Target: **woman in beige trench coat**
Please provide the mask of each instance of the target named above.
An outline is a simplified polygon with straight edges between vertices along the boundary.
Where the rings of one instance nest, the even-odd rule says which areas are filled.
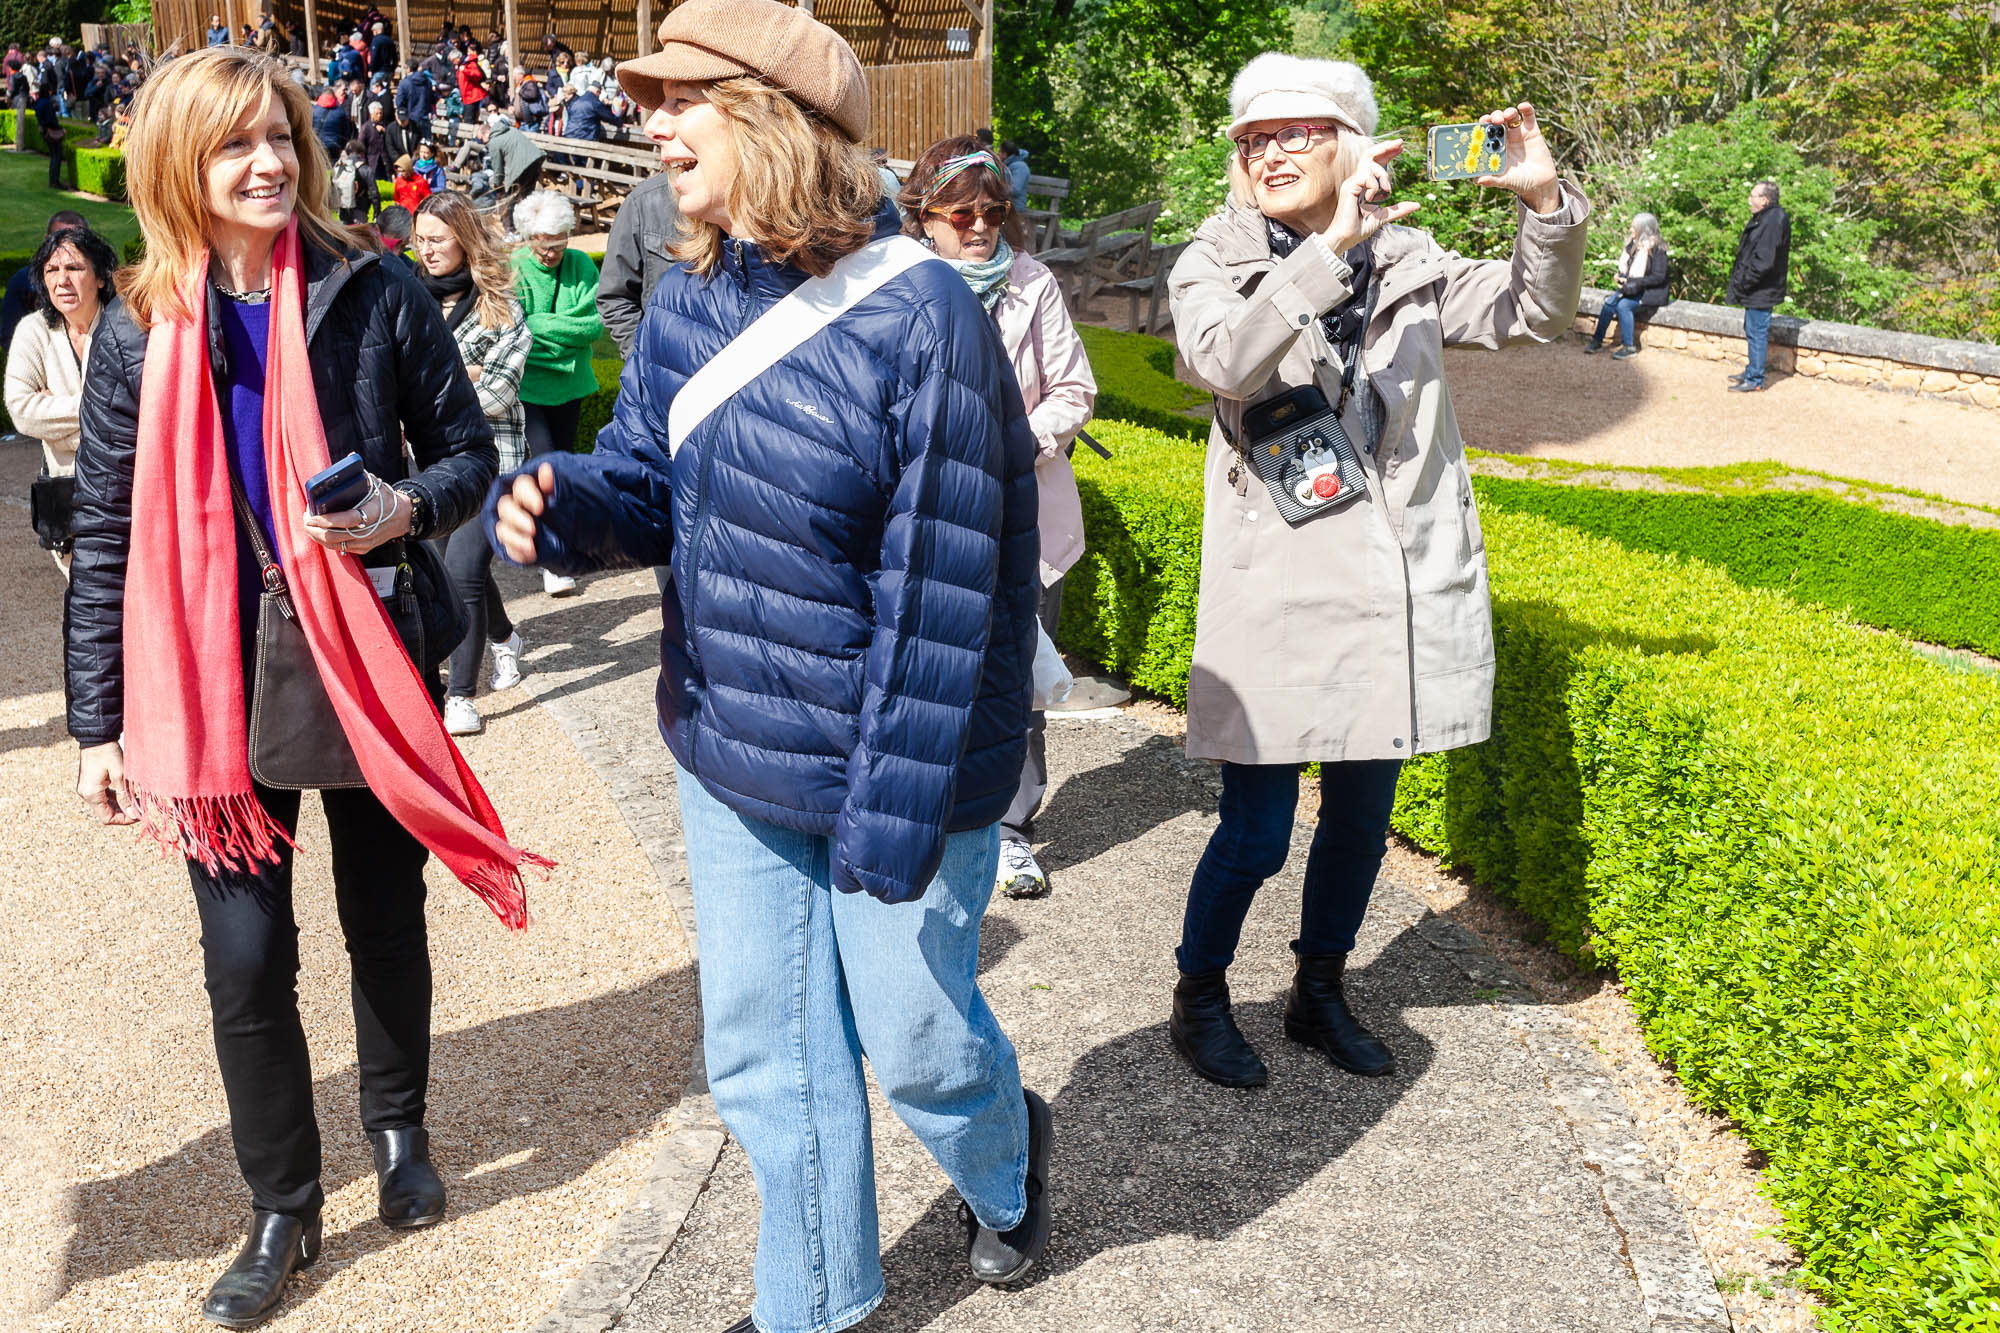
[[[1172,311],[1182,358],[1216,395],[1217,423],[1207,447],[1201,586],[1189,694],[1188,753],[1222,763],[1221,821],[1192,877],[1170,1026],[1173,1043],[1202,1076],[1227,1086],[1260,1086],[1268,1072],[1232,1020],[1225,974],[1256,889],[1286,863],[1302,762],[1322,763],[1321,809],[1306,867],[1296,972],[1284,1009],[1284,1033],[1359,1075],[1392,1073],[1394,1056],[1348,1009],[1341,978],[1379,869],[1398,772],[1406,756],[1473,744],[1488,736],[1494,659],[1484,546],[1441,356],[1446,345],[1498,346],[1553,337],[1572,321],[1580,292],[1588,202],[1559,176],[1529,104],[1490,113],[1482,122],[1506,127],[1504,168],[1475,182],[1521,199],[1518,240],[1511,260],[1470,261],[1444,251],[1423,231],[1395,225],[1418,205],[1386,204],[1400,142],[1371,143],[1378,116],[1369,79],[1354,65],[1265,54],[1235,79],[1231,202],[1201,227],[1171,277]],[[1351,442],[1357,474],[1320,482],[1319,505],[1293,526],[1239,445],[1269,450],[1269,433],[1245,439],[1246,412],[1303,386],[1317,386]]]

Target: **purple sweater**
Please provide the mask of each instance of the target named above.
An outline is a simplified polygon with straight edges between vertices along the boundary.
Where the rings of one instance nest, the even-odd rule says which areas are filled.
[[[270,305],[244,304],[224,297],[219,303],[221,328],[227,354],[228,374],[216,384],[230,470],[240,483],[270,545],[283,563],[282,549],[275,537],[262,432]],[[239,523],[236,527],[239,595],[239,629],[246,651],[254,644],[262,582],[257,556]]]

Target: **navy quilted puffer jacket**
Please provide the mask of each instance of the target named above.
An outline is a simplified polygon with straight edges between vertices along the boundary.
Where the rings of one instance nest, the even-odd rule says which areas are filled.
[[[559,572],[670,563],[657,701],[662,731],[677,762],[736,812],[833,840],[832,882],[894,902],[919,897],[939,867],[945,834],[989,826],[1006,813],[1023,761],[1039,586],[1035,441],[996,329],[964,281],[945,263],[921,263],[849,310],[716,410],[668,461],[668,406],[685,380],[807,275],[769,262],[753,244],[728,241],[724,265],[708,280],[674,266],[651,293],[613,415],[591,455],[555,455],[556,482],[537,537],[539,562]],[[877,218],[878,237],[898,229],[892,207]]]

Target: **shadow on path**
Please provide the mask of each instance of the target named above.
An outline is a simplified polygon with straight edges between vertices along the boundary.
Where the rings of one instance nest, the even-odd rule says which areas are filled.
[[[1262,1090],[1225,1090],[1200,1081],[1170,1049],[1164,1021],[1121,1036],[1089,1050],[1051,1101],[1057,1129],[1051,1171],[1059,1223],[1051,1248],[1026,1285],[1060,1278],[1105,1252],[1174,1235],[1219,1239],[1255,1221],[1321,1172],[1382,1120],[1429,1068],[1434,1048],[1379,992],[1408,993],[1408,977],[1438,969],[1437,953],[1412,931],[1404,931],[1350,978],[1358,1009],[1398,1054],[1399,1073],[1387,1079],[1361,1079],[1342,1073],[1318,1057],[1279,1051],[1281,1000],[1240,1003],[1236,1010],[1243,1029],[1274,1064],[1273,1082]],[[883,1256],[890,1298],[869,1322],[870,1333],[910,1333],[927,1327],[981,1288],[965,1271],[957,1194],[947,1189]],[[1020,935],[989,918],[995,953],[982,964],[990,968]],[[1416,1007],[1474,1000],[1426,995]]]
[[[686,1079],[692,1043],[693,970],[684,967],[627,990],[495,1020],[433,1037],[429,1117],[438,1164],[450,1193],[449,1221],[574,1179],[674,1108]],[[75,1186],[65,1202],[73,1230],[65,1247],[58,1298],[73,1287],[158,1261],[206,1257],[237,1244],[250,1211],[226,1126],[217,1127],[136,1171]],[[373,1170],[357,1117],[357,1077],[352,1064],[315,1082],[315,1103],[325,1149],[322,1183],[329,1196]],[[390,1232],[371,1213],[351,1231],[325,1236],[328,1259],[296,1277],[286,1308],[296,1309],[349,1261],[424,1234]],[[322,1038],[318,1055],[325,1060],[337,1043]]]

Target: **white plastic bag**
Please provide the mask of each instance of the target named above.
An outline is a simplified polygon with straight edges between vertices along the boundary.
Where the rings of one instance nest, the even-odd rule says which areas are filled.
[[[1074,678],[1066,666],[1057,647],[1038,620],[1036,652],[1033,665],[1032,708],[1038,712],[1060,704],[1068,698],[1074,687]]]

